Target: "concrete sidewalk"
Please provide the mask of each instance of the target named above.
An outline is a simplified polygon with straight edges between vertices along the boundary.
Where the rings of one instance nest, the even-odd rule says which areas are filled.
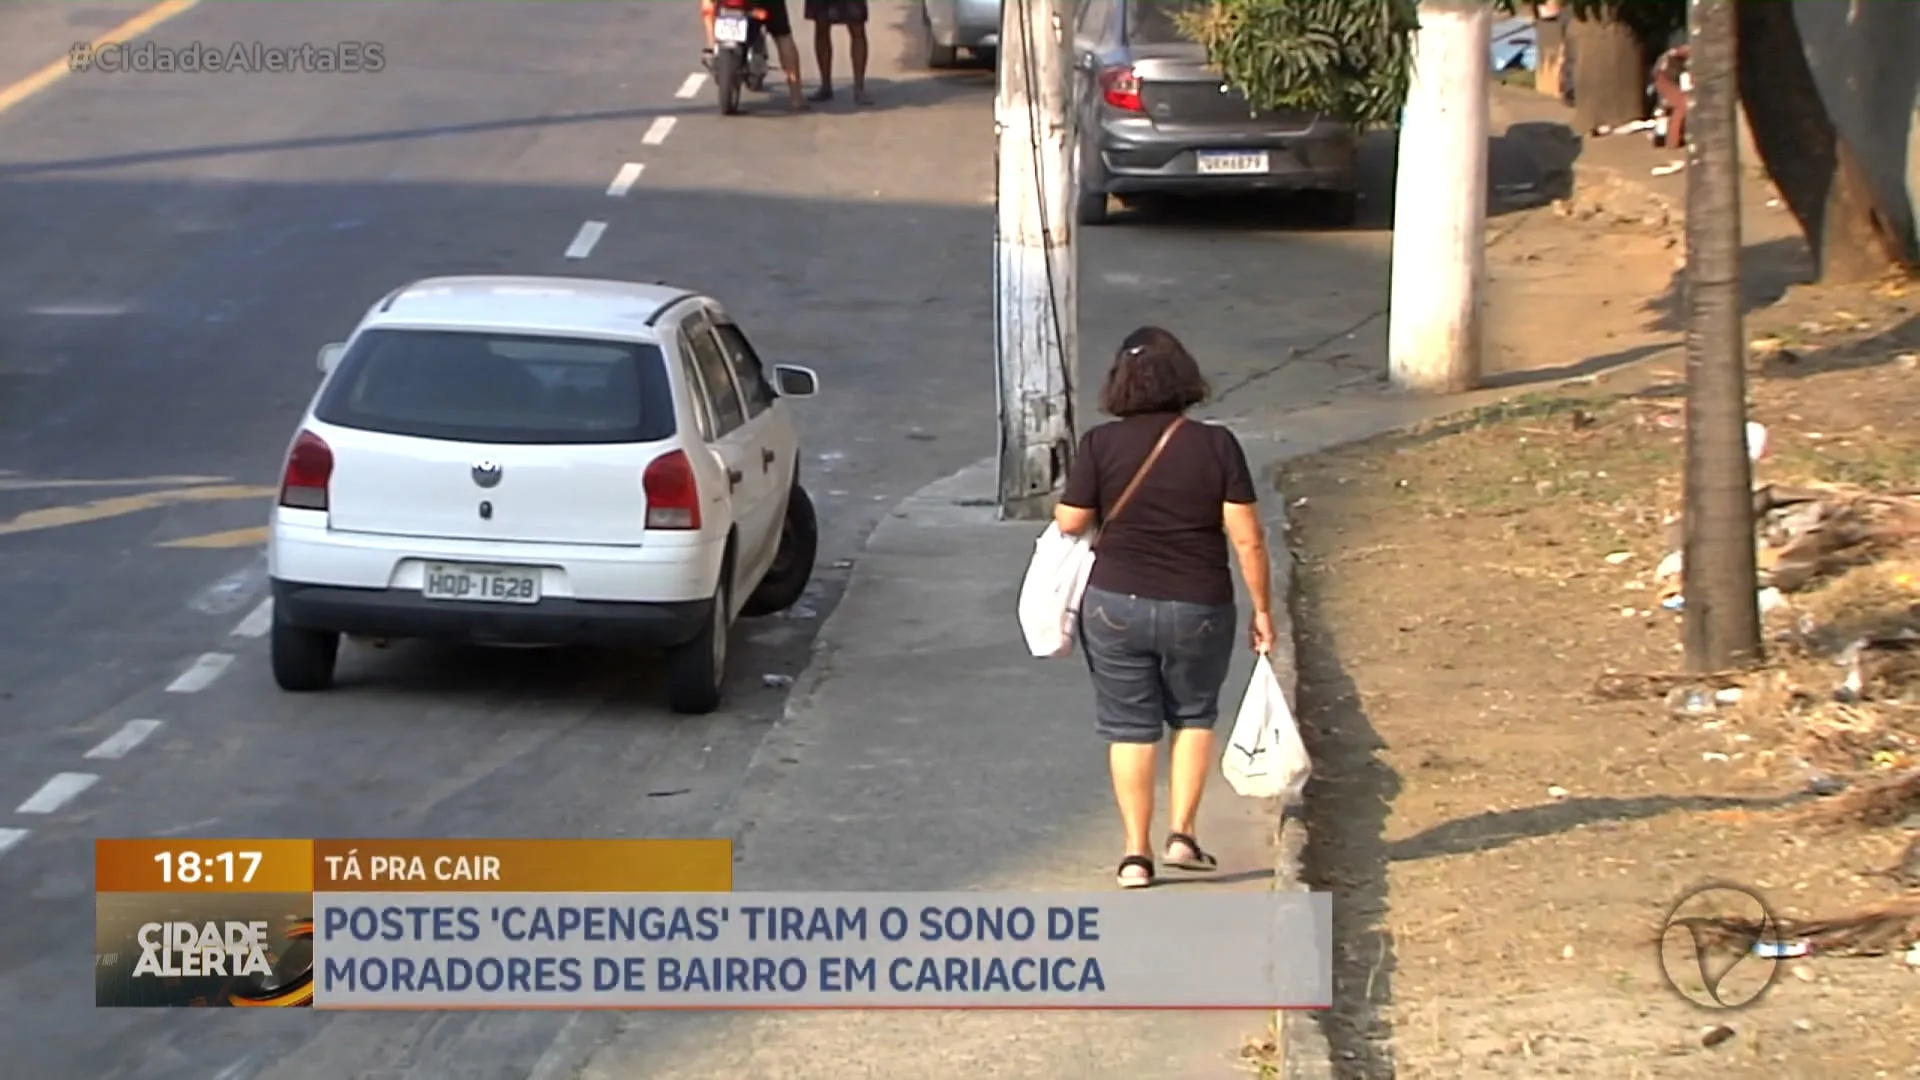
[[[901,503],[874,532],[781,723],[757,753],[745,792],[722,833],[737,838],[736,887],[744,890],[1103,889],[1109,884],[1119,847],[1102,751],[1091,729],[1091,690],[1080,658],[1044,662],[1026,655],[1014,616],[1016,591],[1039,526],[995,521],[993,464],[986,460],[922,490]],[[732,1015],[641,1014],[587,1018],[553,1057],[585,1062],[548,1073],[590,1080],[953,1078],[1223,1080],[1248,1073],[1239,1048],[1265,1033],[1273,1017],[1262,1013],[776,1012]],[[1296,412],[1280,427],[1263,420],[1240,431],[1264,485],[1263,507],[1275,560],[1277,602],[1291,594],[1284,497],[1272,489],[1273,467],[1283,460],[1488,402],[1512,393],[1495,389],[1438,401],[1370,394]],[[1165,886],[1192,890],[1298,888],[1295,859],[1305,839],[1271,802],[1238,798],[1217,776],[1202,813],[1201,835],[1223,864],[1215,880]],[[1312,1014],[1294,1013],[1285,1024],[1290,1077],[1331,1076],[1328,1052]],[[1253,659],[1247,652],[1230,673],[1225,704],[1229,721]],[[1294,680],[1290,621],[1278,659],[1290,690]]]

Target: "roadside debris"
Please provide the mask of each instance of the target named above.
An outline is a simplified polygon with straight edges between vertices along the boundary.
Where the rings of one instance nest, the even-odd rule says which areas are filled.
[[[1920,933],[1920,896],[1869,907],[1842,917],[1800,920],[1780,918],[1772,926],[1761,920],[1735,916],[1713,917],[1701,916],[1689,922],[1698,939],[1745,952],[1764,944],[1768,949],[1793,950],[1778,955],[1798,957],[1808,955],[1874,957],[1906,951]]]
[[[795,681],[794,677],[790,675],[769,673],[762,676],[762,685],[769,688],[782,688],[791,687]]]

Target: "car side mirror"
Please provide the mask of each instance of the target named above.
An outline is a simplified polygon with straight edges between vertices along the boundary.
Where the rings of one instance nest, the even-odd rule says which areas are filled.
[[[324,375],[331,372],[344,352],[346,347],[345,343],[330,343],[322,347],[318,353],[318,370]]]
[[[792,365],[774,365],[773,370],[773,379],[776,391],[783,397],[805,398],[815,395],[819,388],[819,380],[817,374],[809,368]]]

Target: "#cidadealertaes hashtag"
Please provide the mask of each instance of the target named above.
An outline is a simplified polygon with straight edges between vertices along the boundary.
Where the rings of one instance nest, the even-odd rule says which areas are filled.
[[[369,74],[384,71],[387,62],[382,42],[340,42],[332,44],[271,45],[260,41],[213,45],[197,41],[181,46],[166,46],[150,41],[98,45],[79,41],[69,49],[69,71],[77,72],[134,73],[223,73],[246,74],[355,73]]]

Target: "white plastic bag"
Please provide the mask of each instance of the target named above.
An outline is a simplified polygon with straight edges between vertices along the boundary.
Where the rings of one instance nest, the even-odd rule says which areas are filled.
[[[1052,523],[1038,539],[1019,594],[1018,618],[1032,656],[1055,659],[1072,654],[1079,610],[1094,559],[1093,549],[1087,539],[1063,533]]]
[[[1311,763],[1283,691],[1267,655],[1259,655],[1248,689],[1243,697],[1222,761],[1222,771],[1237,794],[1251,798],[1283,798],[1290,803],[1300,798],[1311,772]]]

